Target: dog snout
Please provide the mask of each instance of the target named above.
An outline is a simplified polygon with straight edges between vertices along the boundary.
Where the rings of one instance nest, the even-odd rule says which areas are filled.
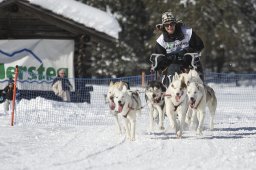
[[[156,94],[153,94],[152,97],[155,98],[156,96]]]
[[[176,92],[176,96],[179,96],[181,94],[177,93]]]
[[[121,101],[119,99],[118,104],[121,104]]]
[[[190,97],[191,102],[192,101],[195,101],[195,98],[194,97]]]

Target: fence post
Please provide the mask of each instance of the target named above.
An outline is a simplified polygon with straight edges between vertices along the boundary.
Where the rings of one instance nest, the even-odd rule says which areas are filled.
[[[15,107],[16,93],[17,82],[18,72],[18,65],[16,65],[15,74],[13,92],[12,108],[11,122],[11,126],[15,125],[14,124],[14,115]]]
[[[145,72],[144,71],[142,72],[141,85],[143,87],[145,87]]]

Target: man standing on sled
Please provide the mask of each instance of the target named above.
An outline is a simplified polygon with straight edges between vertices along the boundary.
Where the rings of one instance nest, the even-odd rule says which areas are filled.
[[[203,42],[199,36],[190,28],[184,25],[181,21],[177,21],[176,17],[174,16],[172,12],[166,12],[162,14],[162,24],[155,25],[157,30],[163,32],[156,41],[155,50],[155,54],[151,54],[150,60],[152,63],[152,68],[156,73],[156,79],[161,79],[164,84],[168,86],[169,80],[167,77],[171,78],[175,72],[179,73],[188,71],[190,68],[194,68],[198,71],[201,78],[203,81],[203,71],[199,56],[200,53],[204,46]]]

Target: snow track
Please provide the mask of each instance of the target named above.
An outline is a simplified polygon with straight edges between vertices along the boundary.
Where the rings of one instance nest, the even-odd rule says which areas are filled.
[[[4,170],[23,169],[29,170],[38,169],[60,170],[71,169],[81,170],[94,169],[98,170],[129,169],[168,169],[172,166],[172,169],[189,169],[193,170],[200,169],[254,169],[256,158],[256,129],[253,125],[239,123],[230,125],[227,124],[225,129],[222,123],[220,128],[217,123],[215,131],[204,131],[204,135],[199,137],[192,131],[185,131],[183,139],[176,139],[175,133],[171,129],[167,128],[165,132],[156,132],[148,135],[146,131],[147,123],[138,120],[138,126],[137,130],[136,141],[133,142],[125,140],[124,135],[116,135],[115,126],[110,125],[104,126],[64,127],[27,127],[17,126],[9,127],[9,116],[1,116],[0,121],[3,122],[0,126],[1,130],[0,137],[0,167],[5,167]]]
[[[206,130],[204,130],[202,136],[196,136],[196,132],[192,131],[184,131],[183,139],[177,139],[175,133],[170,127],[168,120],[164,120],[166,129],[164,132],[156,130],[153,134],[147,134],[148,122],[148,114],[143,114],[137,117],[136,130],[136,141],[131,142],[125,139],[124,135],[117,135],[115,126],[111,124],[111,117],[107,117],[102,111],[104,107],[95,108],[98,114],[94,115],[90,118],[92,123],[87,126],[76,126],[64,127],[50,123],[49,127],[45,124],[31,126],[21,125],[10,126],[10,116],[3,116],[0,111],[0,170],[89,170],[148,170],[163,169],[196,170],[200,169],[215,170],[239,170],[243,169],[250,170],[255,170],[256,154],[256,117],[255,88],[247,88],[242,91],[233,90],[241,97],[235,98],[229,98],[225,89],[221,90],[217,93],[219,102],[216,115],[214,131],[208,131],[208,122],[206,114]],[[96,121],[100,115],[100,119],[108,118],[107,123]],[[72,104],[71,111],[77,108],[75,104]],[[87,114],[86,109],[81,109],[86,116]],[[244,99],[245,92],[250,98]]]

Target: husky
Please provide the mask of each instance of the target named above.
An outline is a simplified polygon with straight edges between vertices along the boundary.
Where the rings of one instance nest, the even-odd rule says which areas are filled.
[[[187,93],[189,100],[189,106],[192,110],[192,122],[193,124],[196,120],[196,127],[197,133],[198,135],[202,135],[202,129],[204,121],[205,116],[206,100],[206,95],[204,87],[204,85],[196,82],[192,82],[188,84],[187,89]]]
[[[192,111],[192,119],[191,121],[193,124],[196,123],[197,134],[201,135],[202,133],[202,128],[204,121],[206,109],[206,107],[207,105],[210,112],[211,117],[210,118],[210,129],[213,129],[214,127],[214,122],[213,122],[216,110],[217,104],[217,100],[213,90],[208,86],[195,82],[190,82],[192,83],[188,83],[187,88],[187,93],[189,100],[189,107]]]
[[[197,71],[193,69],[191,69],[186,73],[182,73],[178,76],[182,77],[183,75],[186,86],[189,82],[196,82],[202,84],[204,84]]]
[[[160,130],[164,130],[163,122],[165,111],[164,92],[165,94],[166,88],[161,82],[157,81],[149,81],[147,85],[145,91],[145,97],[147,104],[149,108],[149,132],[153,132],[153,128],[154,120],[157,121],[156,119],[158,118],[158,126]]]
[[[185,125],[185,120],[186,114],[188,107],[188,102],[187,93],[186,89],[187,89],[186,85],[184,81],[184,77],[179,77],[179,76],[176,72],[175,75],[174,75],[171,83],[167,89],[165,95],[166,114],[169,119],[170,123],[173,127],[175,130],[177,137],[180,138],[182,137],[183,129]],[[178,119],[177,121],[177,117],[178,115]]]
[[[115,91],[114,99],[115,107],[115,111],[122,115],[123,117],[124,122],[125,126],[126,136],[129,140],[134,141],[135,139],[136,118],[136,113],[140,113],[141,111],[141,102],[138,91],[131,91],[126,88],[124,88],[120,91],[119,90]]]
[[[192,82],[196,83],[194,84],[199,87],[203,85],[206,97],[206,106],[208,107],[210,114],[210,130],[213,130],[214,128],[214,119],[216,111],[217,105],[217,99],[214,90],[209,86],[205,84],[204,84],[196,70],[191,70],[186,74],[187,73],[182,73],[181,76],[184,76],[184,79],[187,86],[190,86],[188,85]],[[191,120],[192,116],[191,111],[194,111],[192,110],[190,105],[189,110],[187,116],[187,120],[188,124],[191,124]],[[194,117],[192,123],[194,120],[194,123],[198,124],[198,119],[194,119],[196,118]],[[191,91],[192,90],[191,88],[193,87],[190,87]],[[191,100],[190,103],[193,103]],[[190,97],[191,95],[190,93],[190,95],[188,94]],[[195,88],[194,92],[196,90]],[[188,90],[187,92],[189,92]],[[192,115],[194,116],[196,115]],[[190,101],[190,98],[189,99]]]
[[[114,108],[115,110],[114,96],[116,91],[120,91],[124,89],[124,88],[129,89],[129,84],[125,82],[121,81],[116,82],[114,83],[111,81],[109,85],[107,96],[107,102],[109,103],[110,113],[114,116],[115,120],[115,125],[116,123],[117,129],[119,134],[122,134],[122,130],[119,119],[118,112],[115,111]]]

